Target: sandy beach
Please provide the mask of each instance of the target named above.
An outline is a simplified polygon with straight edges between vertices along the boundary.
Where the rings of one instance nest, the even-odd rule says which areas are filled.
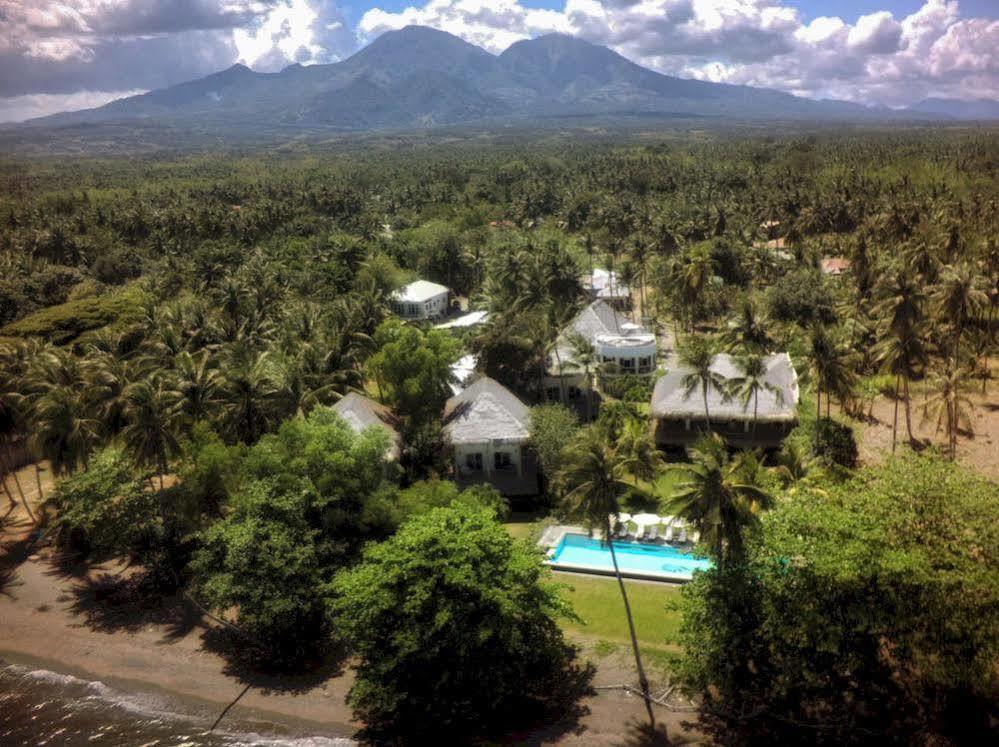
[[[182,597],[135,604],[104,593],[111,581],[129,576],[129,570],[111,563],[92,567],[67,566],[49,547],[34,551],[26,536],[30,528],[19,508],[10,514],[0,560],[10,573],[0,592],[0,660],[102,682],[121,691],[158,693],[201,710],[223,710],[247,689],[225,718],[275,733],[294,735],[353,736],[359,727],[344,699],[353,679],[349,666],[337,671],[324,670],[291,677],[265,676],[227,660],[216,643],[220,627]],[[519,744],[628,745],[666,743],[640,729],[645,717],[640,700],[621,691],[603,691],[582,701],[580,718],[531,734],[519,734],[508,741]],[[600,686],[630,682],[634,675],[624,664],[602,661],[593,685]],[[679,723],[691,716],[656,709],[673,737],[683,730]]]

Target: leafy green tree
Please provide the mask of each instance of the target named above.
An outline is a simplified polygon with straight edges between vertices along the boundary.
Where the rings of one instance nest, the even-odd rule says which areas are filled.
[[[445,331],[432,329],[425,332],[414,326],[392,319],[383,323],[375,333],[376,352],[368,359],[367,369],[379,387],[381,398],[412,426],[439,419],[446,400],[452,395],[449,386],[452,379],[451,366],[459,357],[460,351],[457,341]]]
[[[489,485],[473,485],[461,491],[453,481],[433,479],[416,482],[400,491],[396,502],[403,521],[413,516],[421,516],[436,508],[445,508],[460,505],[468,506],[490,512],[497,518],[502,520],[509,514],[509,508],[506,499],[497,491]]]
[[[727,382],[727,386],[731,395],[740,401],[744,410],[748,409],[751,400],[753,404],[753,415],[752,430],[755,435],[758,416],[758,398],[760,391],[766,391],[772,393],[779,403],[783,403],[783,393],[781,389],[769,383],[766,379],[767,370],[766,359],[759,355],[752,354],[735,360],[741,374]]]
[[[544,478],[555,495],[561,493],[558,480],[563,463],[565,450],[575,437],[580,427],[576,413],[562,404],[555,403],[540,405],[532,408],[530,416],[530,445],[537,455]]]
[[[56,535],[58,543],[86,552],[90,557],[100,560],[129,554],[135,549],[141,535],[158,521],[157,498],[146,489],[143,480],[135,475],[131,461],[121,448],[110,447],[96,453],[87,470],[58,482],[52,501],[57,506]]]
[[[995,727],[989,721],[996,685],[995,661],[999,647],[999,561],[999,492],[996,485],[937,457],[907,453],[882,467],[865,469],[843,484],[826,485],[821,492],[804,487],[764,516],[761,540],[749,544],[746,562],[701,573],[683,590],[682,677],[701,697],[701,725],[724,744],[796,744],[947,743],[989,743]]]
[[[387,435],[375,428],[356,436],[332,410],[317,406],[308,417],[287,419],[275,434],[268,435],[248,449],[228,501],[230,512],[203,533],[202,546],[192,561],[195,590],[208,607],[221,613],[237,609],[235,623],[260,647],[267,660],[277,663],[295,662],[324,644],[330,630],[324,612],[330,575],[357,559],[364,542],[386,537],[395,529],[394,487],[385,481],[384,456],[389,446]]]
[[[562,478],[569,491],[564,498],[568,515],[584,522],[591,529],[598,528],[609,550],[624,606],[640,685],[651,727],[655,729],[655,718],[650,698],[649,683],[643,667],[627,593],[618,565],[612,534],[612,520],[620,511],[620,499],[624,492],[633,487],[626,481],[627,467],[626,461],[612,444],[608,443],[602,431],[595,426],[583,430],[569,449],[569,460],[563,468]]]
[[[556,620],[573,614],[552,582],[536,550],[511,539],[490,512],[460,505],[435,510],[406,522],[393,538],[367,548],[359,566],[336,577],[329,607],[331,619],[357,655],[357,676],[347,698],[373,738],[452,739],[503,730],[567,708],[567,684],[587,682],[591,672],[575,664],[575,650],[565,642]]]

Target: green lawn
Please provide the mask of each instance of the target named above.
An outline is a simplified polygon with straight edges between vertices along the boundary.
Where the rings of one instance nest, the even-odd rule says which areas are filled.
[[[563,622],[563,629],[572,638],[593,643],[592,652],[599,657],[617,653],[630,655],[630,641],[623,604],[616,580],[611,577],[585,577],[556,574],[556,579],[570,587],[563,592],[583,621],[583,624],[569,621]],[[679,652],[676,641],[681,619],[680,611],[667,609],[667,604],[678,601],[679,587],[664,584],[633,582],[626,582],[626,588],[641,649],[652,665],[665,669],[670,658]]]

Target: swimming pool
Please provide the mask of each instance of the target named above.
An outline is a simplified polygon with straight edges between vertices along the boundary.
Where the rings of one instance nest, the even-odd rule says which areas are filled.
[[[680,581],[690,580],[694,571],[711,568],[711,561],[668,545],[649,544],[630,541],[614,541],[614,549],[622,576]],[[598,540],[584,535],[566,532],[549,556],[549,562],[554,568],[606,574],[613,573],[613,565],[609,549]]]

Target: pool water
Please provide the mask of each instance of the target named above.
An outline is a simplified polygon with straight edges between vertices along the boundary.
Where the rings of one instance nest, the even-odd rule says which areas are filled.
[[[633,573],[647,575],[663,575],[690,578],[695,570],[704,570],[711,567],[711,561],[668,545],[649,544],[630,541],[614,541],[614,549],[621,574]],[[580,534],[566,533],[549,559],[555,567],[562,565],[588,567],[613,572],[613,564],[609,548],[596,539]]]

